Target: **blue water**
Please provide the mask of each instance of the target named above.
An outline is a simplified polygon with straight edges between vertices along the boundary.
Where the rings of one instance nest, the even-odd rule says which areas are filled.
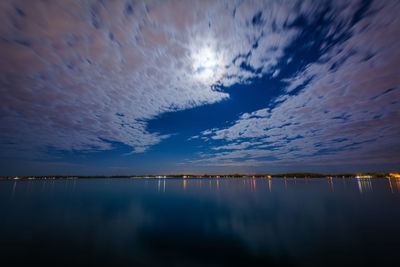
[[[359,180],[355,179],[283,179],[279,178],[185,179],[114,179],[17,180],[0,181],[0,260],[3,266],[40,264],[53,266],[68,265],[155,266],[209,266],[332,265],[396,265],[400,246],[400,180],[392,179]]]

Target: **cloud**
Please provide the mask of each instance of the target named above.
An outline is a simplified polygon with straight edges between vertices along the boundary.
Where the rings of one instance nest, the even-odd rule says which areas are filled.
[[[144,152],[170,136],[159,132],[151,132],[147,129],[148,121],[163,114],[218,102],[230,96],[220,89],[239,83],[250,84],[255,78],[270,77],[282,83],[282,94],[262,108],[242,115],[229,127],[205,129],[197,139],[215,143],[208,154],[204,153],[197,163],[214,165],[239,164],[252,166],[274,162],[285,164],[300,160],[315,162],[398,161],[400,87],[399,22],[397,18],[400,8],[396,1],[376,1],[371,4],[352,1],[329,1],[317,4],[313,1],[53,1],[7,1],[0,2],[0,147],[4,155],[29,155],[36,158],[37,153],[51,149],[61,150],[98,151],[113,149],[115,144],[124,144],[131,148],[133,153]],[[204,53],[213,58],[201,64]],[[202,70],[208,68],[208,75],[204,76]]]
[[[326,13],[324,18],[336,18],[327,26],[325,38],[333,40],[335,36],[342,34],[347,37],[340,41],[323,44],[317,48],[324,52],[291,76],[282,80],[286,85],[283,94],[270,103],[268,107],[249,113],[242,114],[231,126],[212,130],[211,139],[226,143],[211,148],[219,152],[212,152],[191,163],[218,166],[256,166],[272,164],[284,164],[315,163],[321,164],[382,163],[399,163],[400,131],[400,55],[399,50],[400,22],[397,18],[400,6],[397,2],[385,2],[375,1],[367,10],[364,17],[357,15],[360,9],[350,5],[340,13],[338,7],[333,7],[331,13]],[[249,142],[257,145],[249,147]],[[342,24],[339,29],[337,20]],[[312,22],[305,20],[305,24]]]
[[[220,101],[230,96],[226,93],[213,89],[213,85],[230,85],[244,82],[269,70],[282,54],[281,48],[293,38],[294,30],[284,36],[272,31],[266,32],[262,25],[272,23],[271,15],[278,11],[283,14],[283,18],[274,18],[278,31],[286,20],[290,7],[281,6],[274,2],[190,1],[62,1],[10,1],[0,3],[0,104],[0,137],[3,152],[14,153],[18,150],[45,150],[49,147],[61,150],[80,150],[93,151],[113,149],[113,142],[122,143],[132,148],[133,152],[143,152],[169,136],[147,130],[147,122],[163,113],[181,110]],[[193,60],[204,49],[209,49],[215,54],[218,67],[212,77],[197,79]],[[262,69],[257,74],[244,68],[242,64],[246,58],[252,68]],[[261,56],[268,47],[275,47],[266,59]]]

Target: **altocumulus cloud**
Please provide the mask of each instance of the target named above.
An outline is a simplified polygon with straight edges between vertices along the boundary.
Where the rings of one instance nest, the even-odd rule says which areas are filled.
[[[322,43],[317,46],[317,56],[291,75],[281,79],[284,83],[283,93],[263,108],[250,113],[244,113],[228,127],[203,131],[203,136],[216,141],[224,141],[225,145],[215,145],[209,153],[202,153],[200,160],[191,161],[191,163],[222,166],[258,166],[272,164],[337,164],[400,163],[400,156],[400,38],[399,2],[393,1],[376,1],[362,7],[356,2],[346,3],[342,1],[335,1],[330,9],[324,10],[318,18],[318,23],[325,21]],[[306,14],[318,12],[308,3],[304,3],[302,27],[312,24],[313,16],[307,18]],[[295,44],[313,46],[315,39],[308,43],[304,40]],[[280,68],[278,68],[272,77],[279,77]],[[290,65],[291,54],[285,58]],[[298,35],[300,40],[308,32]],[[282,69],[289,66],[282,64]]]
[[[267,76],[284,84],[281,95],[272,100],[266,99],[265,108],[243,114],[228,127],[217,129],[205,129],[192,139],[217,143],[192,163],[216,165],[258,165],[270,162],[292,162],[300,157],[312,161],[349,161],[376,159],[377,155],[383,160],[398,160],[399,140],[399,35],[399,5],[397,1],[266,1],[6,1],[0,2],[0,136],[2,151],[35,151],[51,148],[62,150],[96,151],[112,149],[113,142],[119,142],[131,147],[133,153],[144,152],[170,135],[147,131],[148,121],[168,112],[182,110],[221,101],[230,97],[222,89],[238,83],[250,84],[255,79]],[[311,52],[305,61],[299,60],[300,54]],[[212,58],[204,63],[204,56]]]
[[[282,54],[281,48],[293,38],[294,30],[282,36],[276,31],[271,30],[269,38],[262,38],[266,33],[261,26],[279,9],[282,18],[273,17],[281,25],[287,20],[290,7],[260,1],[244,3],[228,1],[58,1],[0,1],[0,104],[0,135],[2,151],[9,153],[19,151],[53,148],[61,150],[112,150],[112,142],[119,142],[131,147],[133,152],[142,152],[169,136],[155,132],[151,133],[146,130],[147,121],[165,112],[176,111],[217,102],[229,97],[226,93],[216,90],[213,85],[229,85],[244,81],[268,71]],[[211,51],[215,56],[212,76],[206,78],[199,75],[200,70],[194,61],[201,56],[204,50]],[[267,59],[257,56],[262,50],[255,48],[256,44],[262,48],[276,47]],[[256,73],[239,67],[245,60],[260,71]],[[266,10],[261,17],[260,10]]]

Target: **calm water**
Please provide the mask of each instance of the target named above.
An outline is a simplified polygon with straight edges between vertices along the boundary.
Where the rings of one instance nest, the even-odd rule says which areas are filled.
[[[263,179],[240,178],[238,179],[96,179],[0,181],[0,260],[3,266],[36,263],[48,264],[53,266],[85,264],[152,266],[231,266],[302,265],[316,264],[331,265],[353,264],[396,265],[400,251],[400,180],[392,179],[367,180],[345,179]]]

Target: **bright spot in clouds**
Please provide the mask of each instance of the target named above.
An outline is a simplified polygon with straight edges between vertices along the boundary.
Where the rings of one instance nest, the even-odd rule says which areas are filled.
[[[194,52],[192,57],[193,63],[193,67],[196,78],[203,82],[207,84],[211,84],[217,81],[221,75],[221,58],[217,56],[214,50],[210,47],[204,47]]]

